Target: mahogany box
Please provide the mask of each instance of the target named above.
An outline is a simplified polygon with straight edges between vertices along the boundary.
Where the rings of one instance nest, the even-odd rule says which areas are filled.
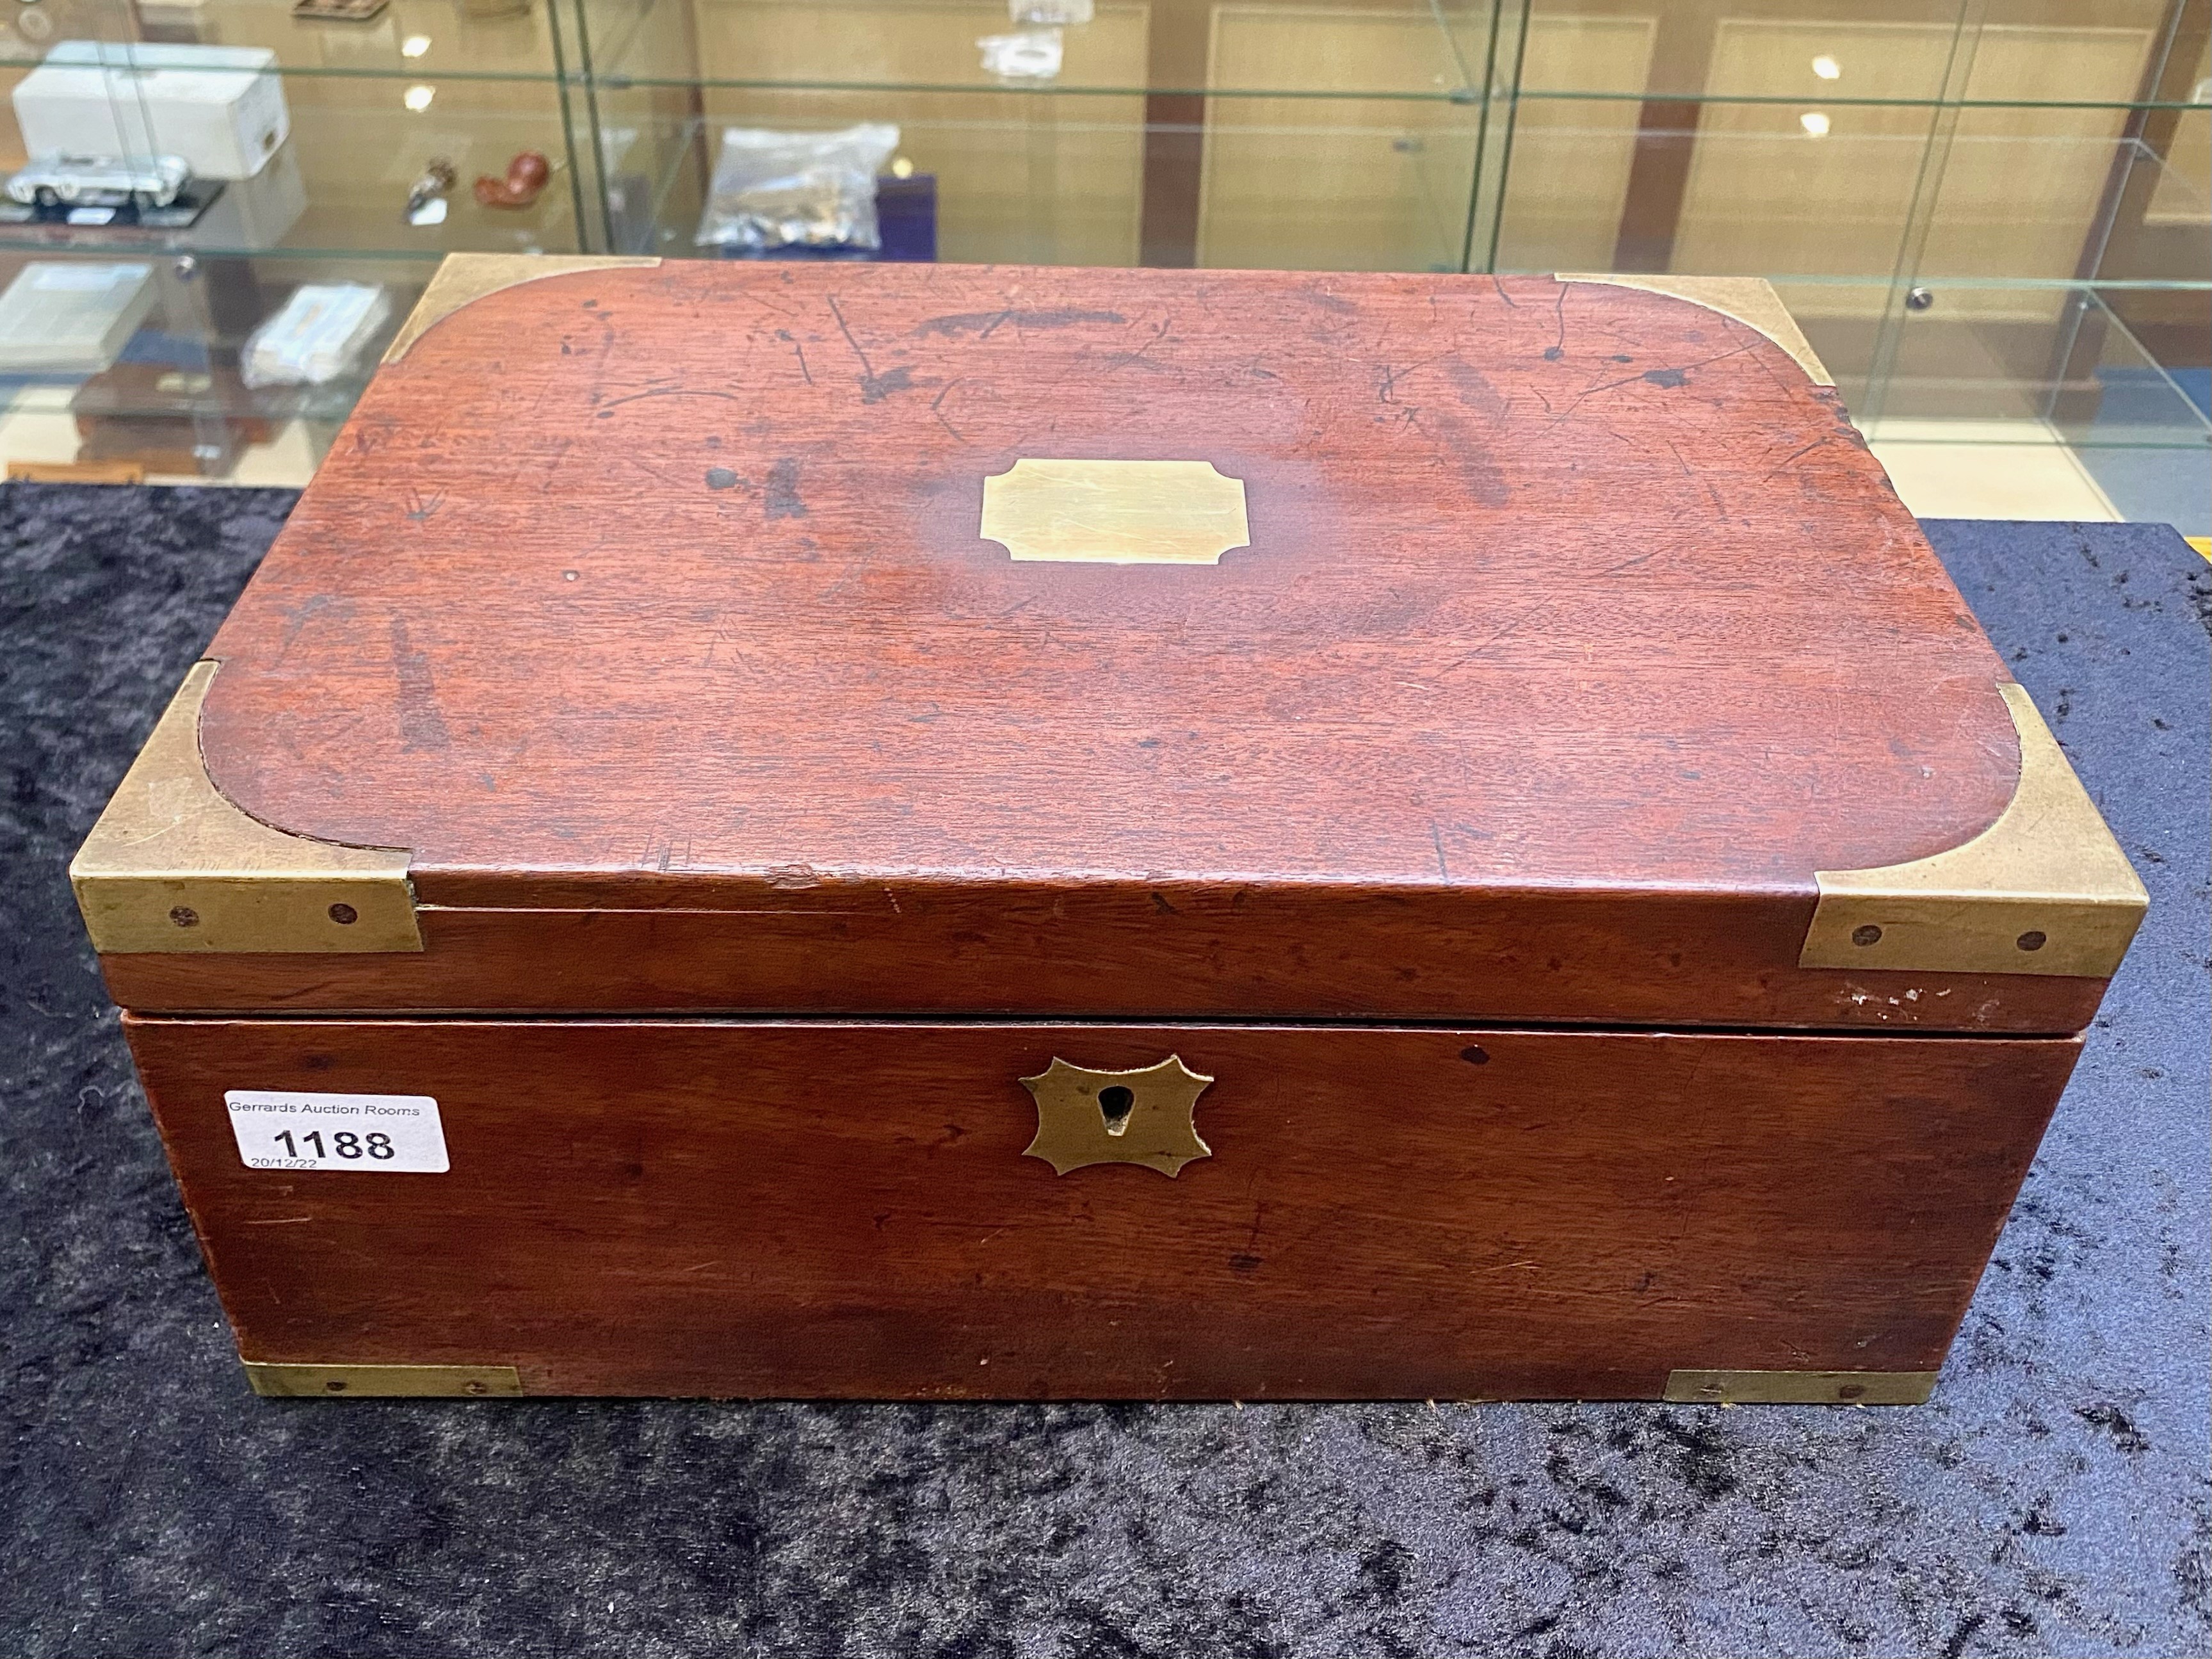
[[[443,266],[256,576],[155,732],[72,868],[82,909],[252,1384],[265,1394],[604,1394],[954,1398],[1565,1398],[1907,1402],[1925,1398],[2146,898],[2053,738],[1977,627],[1789,315],[1759,281],[723,264],[456,255]]]

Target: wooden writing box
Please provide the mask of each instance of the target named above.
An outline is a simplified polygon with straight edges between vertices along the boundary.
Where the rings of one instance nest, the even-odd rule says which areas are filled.
[[[2145,897],[2055,742],[1983,637],[1774,295],[1759,282],[768,265],[456,256],[443,267],[311,488],[77,859],[76,889],[242,1353],[263,1392],[1046,1397],[1583,1397],[1908,1401],[1925,1397]]]

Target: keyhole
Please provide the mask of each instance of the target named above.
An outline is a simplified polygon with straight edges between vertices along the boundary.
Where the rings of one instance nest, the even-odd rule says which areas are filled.
[[[1109,1135],[1120,1136],[1126,1132],[1134,1102],[1133,1091],[1127,1087],[1116,1085],[1100,1090],[1097,1098]]]

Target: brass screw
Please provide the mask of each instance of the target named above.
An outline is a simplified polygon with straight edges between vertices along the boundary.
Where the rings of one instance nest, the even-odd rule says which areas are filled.
[[[1883,931],[1879,926],[1866,924],[1856,928],[1850,936],[1853,945],[1863,947],[1870,946],[1879,942],[1883,935]]]
[[[343,1379],[331,1379],[325,1382],[325,1387],[326,1391],[333,1394],[344,1392],[348,1385]]]
[[[355,908],[343,902],[336,902],[328,907],[328,915],[331,921],[340,925],[351,925],[358,920],[358,913]]]
[[[2047,936],[2044,932],[2038,930],[2030,930],[2019,935],[2015,942],[2020,950],[2031,952],[2040,950],[2047,942]]]
[[[196,910],[187,906],[179,905],[170,909],[169,919],[176,926],[184,929],[198,926],[200,919]]]
[[[470,1380],[464,1384],[464,1391],[469,1395],[480,1396],[488,1393],[487,1384],[479,1380]]]

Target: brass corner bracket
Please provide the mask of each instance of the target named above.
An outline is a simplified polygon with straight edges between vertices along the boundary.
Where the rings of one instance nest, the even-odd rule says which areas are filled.
[[[1075,1066],[1056,1056],[1044,1073],[1019,1079],[1036,1101],[1039,1127],[1024,1155],[1045,1160],[1061,1176],[1092,1164],[1139,1164],[1173,1178],[1187,1163],[1211,1156],[1211,1150],[1194,1131],[1194,1115],[1196,1100],[1214,1079],[1191,1072],[1176,1054],[1153,1066],[1128,1071],[1106,1071]]]
[[[517,1367],[511,1365],[372,1364],[301,1364],[243,1361],[247,1379],[255,1394],[265,1397],[312,1398],[407,1397],[520,1397],[524,1392]]]
[[[1066,459],[1021,458],[1004,473],[984,477],[979,537],[1002,544],[1015,562],[1214,565],[1224,552],[1251,544],[1244,482],[1219,472],[1210,461],[1182,459]]]
[[[657,267],[661,262],[658,257],[454,252],[446,255],[380,360],[386,365],[399,361],[422,335],[446,317],[479,299],[524,283],[588,270],[629,267]]]
[[[1930,1396],[1939,1375],[1936,1371],[1901,1372],[1697,1370],[1680,1368],[1670,1372],[1663,1397],[1668,1402],[1719,1404],[1756,1403],[1899,1405],[1921,1405]]]
[[[2109,978],[2118,968],[2148,905],[2147,893],[2026,690],[2008,682],[1999,685],[2020,739],[2020,778],[2012,799],[1994,823],[1960,846],[1912,862],[1868,870],[1814,872],[1820,895],[1799,959],[1801,967],[1969,973],[2001,973]]]
[[[1558,273],[1554,279],[1561,283],[1597,283],[1651,292],[1687,301],[1723,314],[1762,334],[1791,356],[1816,386],[1834,386],[1834,381],[1771,283],[1762,278],[1597,273]]]
[[[405,850],[351,847],[286,833],[251,816],[221,793],[208,775],[198,738],[201,712],[219,664],[207,659],[194,665],[70,865],[71,883],[94,945],[99,952],[380,952],[422,950]]]

